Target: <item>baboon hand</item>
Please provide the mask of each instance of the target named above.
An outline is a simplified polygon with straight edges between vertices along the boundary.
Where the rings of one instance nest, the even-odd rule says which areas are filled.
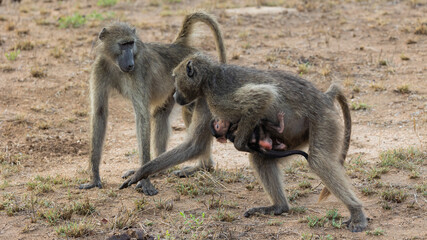
[[[100,180],[94,180],[94,181],[89,183],[83,184],[82,183],[79,187],[79,189],[90,189],[95,187],[102,188],[102,184]]]
[[[137,182],[138,182],[136,179],[135,181],[133,177],[128,179],[119,187],[119,189],[123,189],[128,187],[136,183]]]
[[[134,170],[128,170],[130,171],[126,171],[121,177],[124,179],[125,179],[133,175],[136,171]]]

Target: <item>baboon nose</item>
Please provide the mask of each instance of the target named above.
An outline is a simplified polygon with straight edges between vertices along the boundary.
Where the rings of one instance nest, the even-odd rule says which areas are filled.
[[[134,69],[134,65],[132,64],[130,65],[128,65],[127,69],[128,71],[132,71]]]

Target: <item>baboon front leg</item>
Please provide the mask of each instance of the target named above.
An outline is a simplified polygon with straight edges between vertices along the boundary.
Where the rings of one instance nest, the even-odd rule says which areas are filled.
[[[176,176],[181,177],[187,177],[192,175],[201,170],[208,170],[212,168],[213,166],[213,162],[211,152],[211,148],[212,144],[208,144],[204,149],[204,152],[200,155],[199,160],[197,165],[193,166],[187,166],[179,170],[177,170],[173,172]]]
[[[257,213],[266,214],[270,214],[279,215],[285,212],[289,212],[289,207],[283,188],[280,169],[279,169],[277,159],[264,159],[261,155],[257,154],[251,154],[249,156],[251,164],[255,171],[265,191],[268,195],[273,205],[266,207],[260,207],[252,208],[245,212],[244,215],[245,217],[249,217]]]
[[[102,188],[102,185],[100,177],[99,168],[102,152],[103,145],[105,137],[108,114],[108,90],[106,86],[100,82],[97,82],[92,78],[90,82],[90,86],[91,94],[90,92],[91,108],[90,133],[91,137],[90,150],[90,157],[89,168],[92,172],[91,177],[92,178],[90,183],[82,184],[78,187],[81,189],[90,189],[94,187]]]
[[[202,141],[207,145],[203,146],[203,151],[198,158],[199,160],[197,165],[193,166],[187,166],[179,170],[174,171],[173,174],[179,177],[187,177],[192,175],[201,170],[210,170],[213,166],[213,162],[211,153],[212,141]],[[193,121],[193,114],[195,103],[190,104],[182,107],[182,115],[187,128],[188,128],[192,122],[196,122],[196,124],[200,124],[201,126],[206,125],[207,129],[209,126],[209,121],[210,123],[209,116],[211,116],[210,111],[206,109],[204,114],[205,114],[204,118],[194,119]],[[213,138],[208,135],[203,137],[207,138]],[[202,144],[202,142],[199,143]]]
[[[189,126],[188,133],[186,140],[178,146],[162,154],[153,160],[143,166],[130,178],[121,185],[120,189],[126,188],[142,179],[144,179],[153,174],[182,163],[192,159],[198,158],[208,152],[206,149],[209,148],[209,152],[212,144],[213,137],[210,133],[209,127],[209,123],[212,118],[212,114],[210,112],[206,102],[204,99],[199,99],[196,103],[193,114],[192,124]],[[201,158],[205,160],[210,158]]]

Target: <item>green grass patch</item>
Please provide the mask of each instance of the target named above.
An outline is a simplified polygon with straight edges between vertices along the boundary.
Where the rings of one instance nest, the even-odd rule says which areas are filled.
[[[106,7],[115,6],[113,5],[117,4],[118,1],[116,0],[98,0],[97,3],[97,5],[102,7]]]
[[[365,103],[353,102],[350,107],[350,109],[355,111],[362,110],[367,110],[371,108],[368,104]]]
[[[427,157],[427,153],[412,147],[408,148],[404,148],[388,150],[380,153],[380,166],[385,167],[395,167],[393,168],[408,170],[412,171],[417,169],[417,165],[420,166],[424,164]]]
[[[368,235],[375,236],[380,236],[384,235],[384,230],[383,230],[380,228],[376,228],[375,230],[371,231],[366,231],[367,236]]]
[[[20,50],[18,49],[13,51],[12,51],[8,53],[5,53],[5,57],[10,61],[15,61],[19,55],[20,54]]]
[[[73,209],[76,214],[86,216],[84,215],[89,215],[95,212],[96,210],[95,206],[91,203],[90,202],[88,198],[86,198],[83,202],[81,201],[74,203]]]
[[[56,232],[59,236],[66,237],[76,238],[88,236],[92,233],[95,227],[91,224],[86,222],[87,221],[82,221],[80,222],[76,222],[70,223],[60,226],[56,228]]]
[[[236,216],[232,213],[227,211],[223,208],[219,208],[215,217],[216,220],[224,222],[233,222],[236,218]]]
[[[402,190],[394,189],[388,189],[390,190],[386,190],[381,193],[381,198],[389,202],[400,203],[404,202],[408,196],[406,192]]]
[[[75,13],[71,16],[62,17],[58,20],[59,22],[59,27],[62,28],[70,28],[70,27],[74,28],[78,28],[82,26],[86,23],[86,18],[82,15],[79,13]]]

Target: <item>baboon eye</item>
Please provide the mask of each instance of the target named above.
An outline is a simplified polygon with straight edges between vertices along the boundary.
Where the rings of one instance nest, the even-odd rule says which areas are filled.
[[[130,41],[126,42],[120,43],[120,45],[125,46],[129,45],[133,45],[134,43],[134,41]]]
[[[187,64],[186,68],[187,76],[191,78],[192,76],[193,78],[194,72],[192,64],[192,61],[189,61]]]

